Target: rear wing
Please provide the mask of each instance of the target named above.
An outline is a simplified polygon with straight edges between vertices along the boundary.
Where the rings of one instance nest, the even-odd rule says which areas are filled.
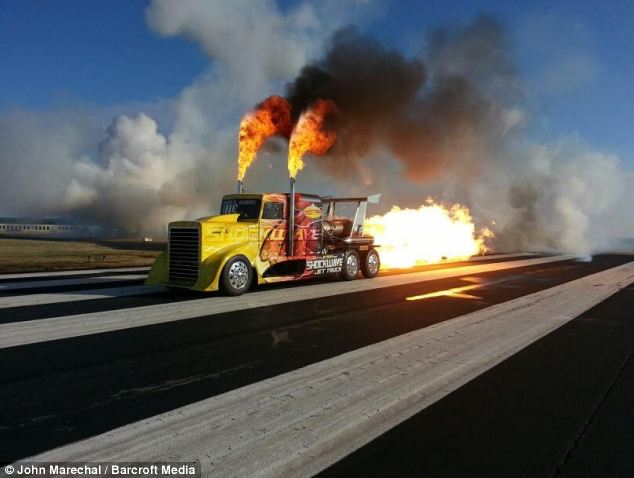
[[[381,194],[376,194],[364,197],[345,197],[337,198],[329,196],[320,198],[325,206],[325,219],[330,220],[335,218],[336,203],[357,203],[357,207],[352,225],[351,234],[363,235],[364,225],[368,203],[373,204],[378,204],[380,200]]]
[[[322,202],[326,203],[347,202],[366,202],[372,204],[378,204],[380,200],[381,194],[376,194],[363,197],[344,197],[336,198],[338,197],[327,196],[321,197]]]

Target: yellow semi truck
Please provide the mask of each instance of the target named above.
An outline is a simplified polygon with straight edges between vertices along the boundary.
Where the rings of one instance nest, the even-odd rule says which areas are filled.
[[[247,291],[254,284],[259,284],[302,279],[335,273],[345,280],[353,280],[361,273],[368,278],[376,277],[380,268],[380,260],[373,237],[363,233],[367,203],[378,203],[380,195],[365,197],[335,198],[295,192],[293,180],[290,193],[232,194],[223,197],[219,215],[201,218],[194,221],[179,221],[168,224],[168,248],[155,261],[146,283],[202,291],[220,290],[229,295],[239,295]],[[344,204],[353,206],[354,212],[349,218],[342,217],[336,209]]]

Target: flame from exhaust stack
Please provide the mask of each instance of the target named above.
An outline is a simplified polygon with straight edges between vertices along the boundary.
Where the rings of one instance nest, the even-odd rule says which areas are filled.
[[[307,110],[302,113],[291,134],[289,149],[288,166],[290,177],[295,178],[298,172],[303,168],[304,164],[302,158],[307,153],[311,153],[317,155],[322,155],[326,153],[332,145],[336,139],[336,132],[327,130],[326,123],[329,117],[336,113],[337,109],[335,104],[332,100],[317,99]]]
[[[490,251],[485,242],[494,235],[487,227],[476,231],[468,208],[457,204],[447,208],[430,198],[417,209],[404,209],[394,206],[391,211],[382,216],[373,216],[365,222],[365,232],[373,236],[376,244],[380,245],[381,265],[386,268],[406,268],[423,264],[436,263],[444,260],[463,260],[475,255]]]
[[[267,98],[254,109],[245,115],[241,121],[238,140],[239,144],[238,170],[237,179],[242,181],[248,168],[255,158],[258,151],[268,138],[276,135],[288,137],[292,129],[291,114],[291,105],[287,100],[279,96],[274,95]]]

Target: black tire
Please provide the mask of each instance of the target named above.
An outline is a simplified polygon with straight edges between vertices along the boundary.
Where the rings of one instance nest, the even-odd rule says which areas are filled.
[[[380,269],[380,258],[378,252],[374,249],[372,249],[364,256],[361,267],[361,271],[364,277],[369,278],[373,278],[377,276]]]
[[[225,265],[222,272],[221,281],[221,290],[226,294],[232,296],[238,296],[248,291],[250,287],[253,277],[253,270],[247,258],[241,255],[231,258]]]
[[[357,276],[360,269],[360,259],[359,255],[357,251],[353,249],[350,249],[345,252],[342,269],[340,274],[340,278],[344,280],[350,281],[356,279]]]

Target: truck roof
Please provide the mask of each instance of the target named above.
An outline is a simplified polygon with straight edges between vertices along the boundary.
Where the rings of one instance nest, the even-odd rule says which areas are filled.
[[[381,194],[377,194],[366,196],[344,197],[323,196],[307,193],[297,193],[303,197],[318,200],[327,203],[339,203],[344,202],[357,203],[366,202],[372,204],[378,204],[381,196]],[[262,199],[267,196],[288,196],[289,192],[269,192],[265,193],[234,193],[223,196],[223,199]]]
[[[266,193],[235,193],[224,195],[222,199],[261,199],[267,196],[287,196],[290,194],[287,192],[268,192]],[[296,194],[300,194],[302,197],[314,199],[323,200],[321,196],[314,194],[297,192]]]

